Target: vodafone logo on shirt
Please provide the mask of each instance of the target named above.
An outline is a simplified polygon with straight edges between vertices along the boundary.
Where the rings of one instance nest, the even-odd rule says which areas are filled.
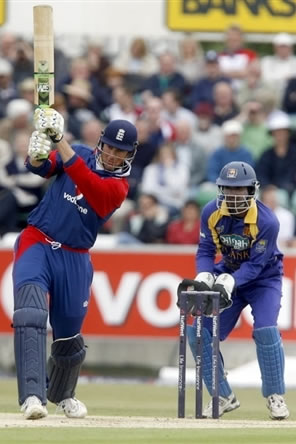
[[[79,194],[75,196],[72,196],[68,193],[64,192],[64,199],[65,199],[73,204],[75,204],[77,207],[78,211],[79,211],[84,214],[86,214],[88,213],[88,209],[84,207],[83,207],[76,202],[81,199],[83,196],[83,194]]]

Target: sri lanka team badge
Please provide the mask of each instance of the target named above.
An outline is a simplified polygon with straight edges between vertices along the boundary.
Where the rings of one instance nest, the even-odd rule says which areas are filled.
[[[267,242],[269,241],[262,239],[260,240],[256,243],[255,250],[259,253],[261,253],[265,251],[267,247]]]
[[[236,178],[238,173],[238,170],[234,168],[229,168],[227,171],[227,178]]]

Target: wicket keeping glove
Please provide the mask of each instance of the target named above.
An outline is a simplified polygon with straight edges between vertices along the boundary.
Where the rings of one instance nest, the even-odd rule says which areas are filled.
[[[194,280],[187,279],[183,279],[183,281],[179,284],[177,292],[178,298],[177,302],[177,306],[180,307],[180,300],[181,292],[186,290],[203,291],[210,291],[212,286],[214,283],[214,277],[211,273],[205,272],[201,272],[196,276]],[[188,295],[187,302],[187,313],[191,314],[196,317],[197,312],[196,305],[196,301],[194,295]],[[208,298],[204,298],[203,307],[203,313],[205,313],[207,309],[208,302]]]
[[[29,157],[34,160],[41,161],[43,161],[47,159],[51,150],[51,142],[47,135],[45,133],[37,131],[34,131],[31,136],[29,143],[28,152]]]
[[[227,273],[221,273],[216,279],[211,291],[215,291],[220,293],[220,313],[231,306],[233,302],[231,298],[233,291],[235,287],[235,281],[232,275],[231,275]]]
[[[62,115],[55,110],[51,108],[46,108],[42,109],[37,107],[34,114],[34,125],[36,129],[41,132],[46,132],[53,142],[57,143],[61,141],[63,137],[64,127],[64,119]]]

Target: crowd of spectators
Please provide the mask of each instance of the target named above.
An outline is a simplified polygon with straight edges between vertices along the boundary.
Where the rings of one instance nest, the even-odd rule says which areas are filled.
[[[194,244],[199,243],[199,223],[200,211],[204,204],[216,195],[215,181],[223,164],[235,160],[247,161],[255,168],[262,190],[262,198],[284,221],[289,220],[289,236],[283,237],[283,246],[294,246],[296,202],[296,57],[294,53],[292,35],[281,33],[274,35],[271,54],[259,54],[248,46],[241,29],[234,24],[225,31],[222,50],[205,49],[193,34],[184,36],[173,49],[169,44],[155,50],[145,38],[136,37],[117,54],[107,54],[101,42],[89,41],[79,56],[71,58],[60,49],[55,49],[55,107],[65,117],[66,137],[70,143],[84,143],[94,148],[105,125],[112,119],[127,119],[137,126],[140,143],[129,180],[130,186],[128,199],[104,228],[104,234],[116,234],[120,243],[147,243]],[[32,131],[32,118],[34,106],[33,55],[32,43],[10,33],[3,33],[0,37],[0,236],[11,231],[19,231],[25,226],[27,214],[43,196],[47,182],[24,169],[24,162],[28,140]]]

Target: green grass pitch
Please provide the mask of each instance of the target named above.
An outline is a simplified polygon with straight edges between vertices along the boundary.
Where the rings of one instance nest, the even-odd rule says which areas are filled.
[[[32,444],[48,443],[57,444],[61,443],[82,444],[92,443],[161,444],[171,443],[176,444],[191,443],[208,444],[206,443],[249,444],[296,443],[296,390],[289,390],[285,397],[290,410],[290,417],[288,421],[273,421],[269,419],[265,402],[258,389],[239,389],[234,391],[241,403],[240,408],[216,421],[199,420],[200,428],[194,428],[197,420],[194,419],[194,386],[188,386],[186,396],[186,420],[176,420],[177,426],[173,428],[157,426],[147,427],[137,426],[137,418],[150,418],[156,422],[162,420],[175,420],[177,416],[177,387],[160,386],[152,382],[143,384],[121,383],[87,383],[79,384],[77,391],[77,397],[86,403],[90,417],[111,417],[116,420],[113,426],[109,427],[91,426],[85,424],[83,420],[72,420],[73,427],[65,420],[65,427],[61,421],[55,426],[39,426],[43,420],[35,421],[25,421],[25,425],[8,426],[1,421],[0,426],[0,444]],[[7,414],[12,414],[21,421],[22,416],[19,412],[15,379],[2,379],[0,383],[0,421]],[[133,427],[126,427],[119,421],[123,416],[127,424],[129,420],[134,421]],[[55,406],[49,403],[49,418],[55,414]],[[205,394],[205,403],[209,399]]]

